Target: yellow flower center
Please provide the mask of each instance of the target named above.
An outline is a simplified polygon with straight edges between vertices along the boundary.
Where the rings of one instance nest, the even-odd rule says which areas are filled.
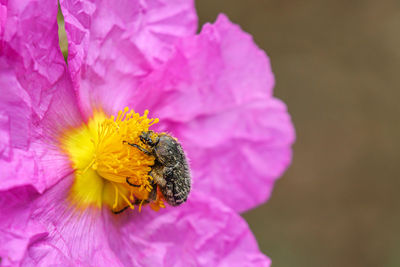
[[[62,149],[69,157],[75,175],[75,179],[71,189],[69,199],[76,207],[85,209],[91,206],[100,208],[104,205],[109,206],[113,212],[117,213],[129,207],[133,210],[136,204],[140,210],[143,203],[151,202],[150,206],[155,210],[165,206],[158,192],[156,201],[149,200],[149,196],[152,191],[157,189],[152,187],[153,179],[149,174],[155,158],[142,152],[137,148],[128,144],[136,144],[147,150],[152,149],[141,142],[139,137],[142,132],[148,131],[150,126],[158,122],[158,119],[151,119],[147,117],[149,111],[145,110],[143,117],[126,107],[123,111],[119,111],[117,117],[112,116],[108,117],[100,110],[96,110],[87,123],[77,128],[67,130],[60,140]]]

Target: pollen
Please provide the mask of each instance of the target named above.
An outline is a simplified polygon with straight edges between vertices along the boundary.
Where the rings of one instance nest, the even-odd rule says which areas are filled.
[[[68,198],[72,204],[81,209],[85,209],[89,207],[95,207],[100,208],[107,205],[115,214],[127,208],[141,210],[144,203],[150,203],[150,207],[154,210],[165,207],[162,200],[157,192],[157,199],[153,201],[148,200],[153,189],[153,179],[149,174],[156,158],[151,155],[146,154],[130,144],[139,144],[143,148],[149,150],[148,146],[142,143],[139,137],[142,132],[148,131],[151,126],[157,123],[159,119],[148,118],[148,110],[141,116],[133,110],[127,107],[123,110],[119,111],[117,115],[107,116],[102,110],[96,110],[87,123],[79,127],[67,130],[60,140],[62,150],[67,154],[74,172],[74,181]]]

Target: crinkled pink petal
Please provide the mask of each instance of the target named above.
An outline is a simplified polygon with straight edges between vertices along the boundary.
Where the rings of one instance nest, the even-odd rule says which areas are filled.
[[[67,199],[72,176],[60,182],[40,196],[31,192],[25,196],[15,196],[16,192],[22,189],[13,189],[14,193],[6,192],[0,193],[0,224],[1,238],[6,242],[0,242],[0,257],[7,263],[20,264],[24,266],[48,266],[52,265],[73,266],[220,266],[269,266],[270,260],[259,251],[257,244],[245,221],[231,209],[213,197],[195,193],[188,202],[178,208],[168,208],[157,213],[144,206],[141,213],[129,210],[120,215],[114,215],[106,208],[102,211],[87,210],[82,213],[73,213]],[[25,230],[25,235],[21,234]]]
[[[209,193],[219,198],[237,211],[244,211],[265,201],[271,193],[274,181],[284,172],[291,160],[291,149],[295,136],[294,129],[285,105],[280,101],[272,97],[272,91],[274,80],[268,58],[263,51],[258,48],[249,35],[241,31],[239,27],[231,23],[225,16],[221,14],[214,25],[205,25],[200,35],[185,38],[177,45],[175,54],[163,66],[146,78],[137,94],[130,101],[137,111],[148,109],[152,111],[151,115],[160,118],[160,123],[155,126],[158,130],[170,132],[180,140],[191,162],[193,178],[193,189]]]
[[[58,31],[56,19],[57,13],[57,2],[51,1],[11,1],[4,6],[7,8],[4,31],[0,41],[0,171],[0,191],[11,187],[26,184],[32,184],[40,193],[70,172],[68,160],[61,154],[56,145],[56,139],[62,130],[70,126],[77,125],[83,121],[76,104],[76,99],[58,43]]]
[[[100,211],[89,209],[83,212],[76,211],[67,200],[70,187],[73,181],[72,176],[65,178],[52,188],[46,192],[33,203],[34,209],[31,215],[30,220],[46,229],[47,235],[30,244],[26,250],[25,255],[21,262],[21,266],[50,266],[54,265],[65,266],[123,266],[121,262],[110,248],[107,239],[109,232],[105,227]]]
[[[179,37],[194,34],[197,26],[197,18],[192,0],[166,0],[134,1],[128,0],[115,2],[111,1],[98,1],[94,4],[90,1],[62,0],[61,5],[65,20],[65,26],[68,38],[69,48],[68,63],[85,115],[90,116],[92,106],[101,106],[108,114],[113,114],[124,107],[132,94],[136,90],[141,79],[147,75],[170,55],[175,41]]]
[[[89,209],[83,213],[73,212],[73,208],[67,201],[70,186],[72,182],[72,175],[64,179],[41,195],[30,193],[21,196],[10,192],[21,192],[23,188],[13,189],[8,192],[0,192],[0,227],[1,237],[6,243],[0,242],[0,256],[3,260],[4,264],[13,263],[13,265],[32,266],[123,266],[108,246],[107,237],[108,232],[104,228],[104,220],[102,220],[101,213]]]
[[[7,4],[8,0],[0,0],[0,37],[1,39],[4,31],[7,15]]]
[[[274,79],[269,60],[264,51],[258,48],[249,34],[242,31],[239,26],[231,23],[225,15],[220,15],[214,25],[206,24],[199,35],[183,38],[177,44],[175,52],[170,60],[147,78],[131,101],[141,110],[147,107],[163,119],[169,119],[175,121],[187,121],[202,115],[211,114],[228,109],[232,109],[255,100],[271,98]]]
[[[259,251],[257,243],[244,220],[231,209],[226,206],[212,196],[207,196],[200,193],[193,193],[188,202],[177,208],[168,208],[157,213],[147,209],[140,214],[127,215],[124,219],[111,222],[109,228],[116,230],[109,235],[110,246],[123,261],[126,266],[207,266],[269,266],[270,260]]]
[[[30,186],[23,186],[4,192],[0,192],[0,257],[2,266],[18,266],[25,255],[25,252],[32,241],[33,243],[36,239],[47,235],[46,229],[37,224],[31,222],[31,217],[34,207],[32,203],[38,196],[38,194],[34,188]]]

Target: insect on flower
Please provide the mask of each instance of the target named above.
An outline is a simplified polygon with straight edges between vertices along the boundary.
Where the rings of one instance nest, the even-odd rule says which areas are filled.
[[[141,133],[140,138],[142,143],[147,145],[152,149],[149,151],[137,144],[127,143],[130,145],[137,148],[144,153],[155,157],[155,162],[149,174],[154,179],[155,183],[152,191],[150,195],[154,199],[158,185],[166,202],[172,206],[177,206],[186,201],[191,188],[191,181],[189,169],[183,149],[177,140],[171,136],[165,133],[157,134],[151,131]],[[132,186],[138,186],[129,182],[127,177],[127,183]]]

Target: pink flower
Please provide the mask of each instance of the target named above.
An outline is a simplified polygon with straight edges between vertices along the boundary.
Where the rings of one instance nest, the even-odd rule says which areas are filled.
[[[269,266],[270,260],[259,251],[257,244],[246,223],[238,214],[267,201],[275,181],[284,171],[291,161],[291,146],[294,140],[294,130],[284,104],[272,96],[274,80],[267,57],[240,28],[221,15],[214,24],[206,24],[196,36],[197,20],[193,2],[185,0],[125,1],[60,1],[69,43],[68,66],[64,61],[58,44],[57,1],[0,0],[0,257],[4,266],[137,266],[216,266]],[[160,122],[152,127],[155,131],[168,131],[179,139],[190,161],[193,184],[187,203],[175,208],[167,207],[156,212],[144,206],[141,212],[128,210],[118,215],[112,214],[106,199],[94,204],[92,196],[87,196],[90,208],[81,209],[79,201],[86,202],[85,192],[94,192],[96,185],[91,179],[82,181],[80,200],[71,200],[72,189],[87,170],[79,167],[87,150],[93,149],[93,143],[80,140],[78,146],[74,147],[74,129],[92,129],[89,125],[97,109],[102,114],[115,115],[127,105],[142,115],[147,108],[151,116],[159,118]],[[92,161],[88,171],[101,180]],[[111,196],[103,187],[99,196]]]

